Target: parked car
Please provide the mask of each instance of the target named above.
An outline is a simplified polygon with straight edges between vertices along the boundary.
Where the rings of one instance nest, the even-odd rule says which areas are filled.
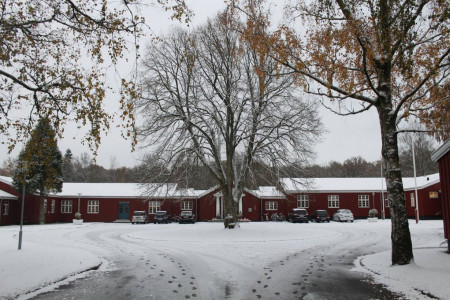
[[[311,221],[316,222],[330,222],[330,218],[327,211],[325,210],[315,210],[311,216]]]
[[[182,211],[181,213],[179,222],[180,224],[185,223],[195,223],[195,215],[191,212],[193,211]]]
[[[333,219],[334,221],[343,222],[352,222],[354,221],[354,217],[350,209],[338,209],[334,215],[333,214]]]
[[[159,223],[157,224],[164,223],[166,224],[171,223],[171,218],[170,214],[166,211],[157,211],[154,218],[154,224]]]
[[[139,223],[144,223],[142,224],[149,223],[149,217],[146,211],[134,211],[133,213],[132,220],[132,224]]]
[[[291,210],[288,215],[288,220],[293,223],[300,222],[308,223],[308,214],[306,209],[300,208],[295,208]]]

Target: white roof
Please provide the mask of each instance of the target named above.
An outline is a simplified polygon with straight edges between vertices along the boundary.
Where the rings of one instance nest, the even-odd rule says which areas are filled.
[[[282,193],[274,186],[260,186],[258,190],[251,190],[252,193],[256,196],[260,198],[276,198],[280,197],[283,198],[285,197],[283,193]]]
[[[140,197],[145,198],[186,197],[196,197],[203,192],[203,190],[185,189],[177,189],[177,184],[172,183],[160,184],[150,184],[144,185],[136,183],[64,183],[62,191],[63,192],[54,194],[55,196],[66,197],[78,197],[78,193],[82,193],[80,196],[84,198],[89,197],[127,198]]]
[[[0,200],[16,200],[18,197],[1,190],[0,191]]]
[[[297,191],[312,192],[310,191],[319,192],[333,191],[338,192],[357,192],[361,191],[370,192],[375,191],[386,190],[386,183],[384,178],[312,178],[308,179],[298,178],[282,178],[280,181],[286,191],[290,192]],[[431,175],[416,177],[417,187],[421,189],[439,182],[439,174],[437,173]],[[403,178],[404,190],[411,190],[415,188],[414,179],[413,177]]]

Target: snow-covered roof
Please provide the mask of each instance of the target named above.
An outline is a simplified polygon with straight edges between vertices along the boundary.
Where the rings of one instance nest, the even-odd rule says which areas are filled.
[[[447,153],[450,151],[450,139],[449,139],[441,146],[435,151],[432,153],[431,158],[435,163]]]
[[[0,191],[0,199],[3,200],[16,200],[18,197],[1,190]]]
[[[380,191],[381,189],[386,190],[386,183],[384,178],[312,178],[308,179],[298,178],[282,178],[280,181],[285,190],[289,192],[300,191],[329,192],[327,191],[341,192]],[[417,187],[421,189],[437,183],[439,182],[439,174],[437,173],[425,176],[416,177]],[[411,190],[415,188],[414,177],[403,178],[404,190]]]
[[[203,192],[203,190],[185,189],[178,189],[178,185],[174,183],[158,184],[150,184],[144,185],[136,183],[64,183],[63,188],[61,193],[52,194],[55,196],[66,197],[78,197],[79,192],[83,198],[89,197],[128,198],[136,197],[149,198],[149,197],[154,198],[177,198],[196,197]]]
[[[285,197],[283,193],[282,193],[274,186],[260,186],[258,190],[251,190],[252,193],[256,196],[260,198],[283,198]]]

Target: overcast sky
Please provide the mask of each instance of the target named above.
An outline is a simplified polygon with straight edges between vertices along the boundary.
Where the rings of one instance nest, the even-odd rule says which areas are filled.
[[[360,156],[370,162],[378,160],[381,155],[381,146],[380,129],[376,111],[373,109],[360,115],[344,117],[338,116],[325,109],[321,109],[321,117],[327,131],[315,147],[317,156],[314,162],[323,165],[333,161],[341,162],[351,157]],[[146,152],[140,149],[131,154],[131,143],[122,138],[119,130],[113,126],[108,136],[104,137],[98,152],[97,163],[106,168],[110,168],[112,159],[116,163],[115,167],[125,166],[130,167],[139,164],[139,159]],[[201,24],[209,17],[214,16],[217,11],[225,6],[223,0],[188,0],[188,5],[194,11],[193,26]],[[173,26],[180,24],[169,20],[169,15],[159,8],[152,7],[145,10],[145,17],[155,35],[164,33]],[[80,144],[80,140],[83,135],[83,130],[77,129],[76,124],[71,127],[65,129],[65,137],[58,144],[60,149],[63,153],[69,148],[75,156],[79,156],[82,152],[90,152],[89,148]],[[118,109],[117,99],[113,98],[106,103],[108,111],[114,111]],[[0,164],[8,157],[6,145],[0,144]],[[10,156],[16,157],[23,145],[19,144]],[[0,136],[0,142],[6,142],[4,138]]]

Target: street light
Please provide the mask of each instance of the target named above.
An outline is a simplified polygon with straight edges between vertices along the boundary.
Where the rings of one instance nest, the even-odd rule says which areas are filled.
[[[412,147],[413,165],[414,175],[415,193],[415,211],[416,223],[420,222],[419,221],[419,216],[418,197],[417,187],[416,174],[416,170],[415,157],[415,153],[414,140],[412,140]]]
[[[78,193],[78,208],[77,212],[80,213],[80,201],[81,193]]]
[[[26,170],[27,172],[26,162],[22,162],[22,167],[23,177],[24,175],[22,186],[23,186],[22,197],[21,213],[20,224],[19,237],[18,246],[18,250],[21,250],[22,246],[22,236],[23,218],[24,212],[25,198],[25,194],[26,176]]]

